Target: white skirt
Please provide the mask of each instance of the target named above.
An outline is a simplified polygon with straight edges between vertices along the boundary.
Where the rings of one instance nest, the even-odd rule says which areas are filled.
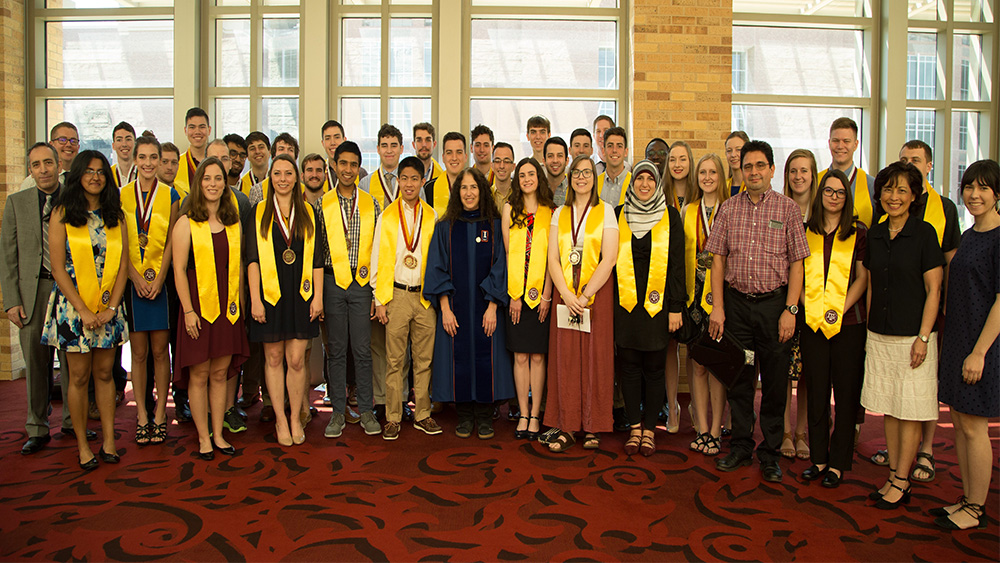
[[[861,397],[861,405],[869,411],[891,416],[901,420],[918,421],[937,420],[939,412],[937,393],[938,350],[936,333],[932,333],[927,348],[927,355],[923,363],[916,369],[910,368],[910,350],[916,336],[892,336],[879,334],[868,330],[866,348],[865,373]]]

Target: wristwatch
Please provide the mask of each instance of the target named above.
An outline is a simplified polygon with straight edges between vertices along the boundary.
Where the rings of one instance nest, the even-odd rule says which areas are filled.
[[[799,310],[798,306],[795,304],[792,305],[784,307],[787,311],[796,316]]]
[[[929,336],[921,334],[917,337],[925,344],[929,342]]]

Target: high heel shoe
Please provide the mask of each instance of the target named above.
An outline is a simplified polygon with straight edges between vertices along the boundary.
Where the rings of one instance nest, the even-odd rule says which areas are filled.
[[[895,489],[901,491],[902,495],[898,500],[892,502],[885,500],[884,496],[876,502],[875,507],[881,510],[890,510],[898,508],[901,504],[909,504],[911,497],[911,486],[908,479],[901,479],[893,475],[893,481],[900,481],[907,484],[906,490],[893,483],[889,486]]]
[[[883,496],[879,489],[875,490],[868,495],[868,499],[872,501],[877,501],[881,500]],[[889,481],[891,482],[892,477],[895,473],[895,469],[889,468],[890,473],[890,477]]]
[[[120,462],[120,456],[117,454],[112,454],[104,452],[103,445],[98,454],[102,462],[110,464],[116,464]]]
[[[538,437],[540,433],[540,430],[536,431],[526,430],[525,439],[529,441],[535,441]],[[529,416],[529,429],[530,427],[530,419],[539,420],[539,427],[541,427],[541,421],[540,417],[534,416]]]
[[[306,438],[304,433],[293,437],[292,440],[295,445],[300,445],[304,443]]]
[[[666,429],[668,433],[675,434],[679,432],[680,422],[679,420],[681,411],[680,406],[678,401],[675,401],[676,415],[674,415],[674,408],[669,409],[669,414]]]
[[[527,428],[524,430],[519,430],[515,429],[514,434],[515,439],[523,439],[527,438],[528,432]],[[519,416],[519,419],[529,420],[529,425],[530,423],[529,417]]]

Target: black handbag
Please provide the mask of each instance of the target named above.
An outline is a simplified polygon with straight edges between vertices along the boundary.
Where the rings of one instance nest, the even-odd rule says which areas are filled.
[[[673,335],[674,339],[683,344],[687,345],[698,340],[707,332],[708,320],[708,316],[698,304],[693,304],[690,308],[685,306],[682,310],[682,326]]]
[[[720,340],[714,340],[706,331],[701,337],[688,346],[688,356],[709,370],[727,389],[733,386],[748,367],[751,369],[755,362],[754,350],[747,350],[742,343],[728,332],[724,332]]]

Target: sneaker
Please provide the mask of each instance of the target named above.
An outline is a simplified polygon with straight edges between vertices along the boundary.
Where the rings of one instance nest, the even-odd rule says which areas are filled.
[[[353,409],[349,406],[345,406],[344,415],[347,423],[356,424],[360,422],[361,418],[357,411]]]
[[[223,425],[225,429],[232,433],[239,433],[247,430],[247,426],[243,419],[238,415],[234,407],[230,407],[225,413],[223,420]]]
[[[494,438],[494,430],[492,420],[485,420],[478,423],[478,438],[482,440],[486,440]]]
[[[434,421],[432,417],[429,416],[421,420],[413,423],[415,428],[424,432],[429,435],[434,435],[441,434],[443,431],[439,424]]]
[[[465,420],[458,423],[455,429],[455,435],[458,437],[463,439],[468,438],[471,436],[473,428],[473,420]]]
[[[382,431],[382,436],[384,440],[390,441],[395,440],[398,438],[400,431],[400,422],[394,422],[388,421],[385,425]]]
[[[324,436],[327,438],[336,438],[341,436],[345,425],[345,416],[341,413],[333,413],[330,420],[324,432]]]
[[[360,424],[366,435],[377,435],[381,433],[382,429],[372,412],[364,412],[360,418]]]

